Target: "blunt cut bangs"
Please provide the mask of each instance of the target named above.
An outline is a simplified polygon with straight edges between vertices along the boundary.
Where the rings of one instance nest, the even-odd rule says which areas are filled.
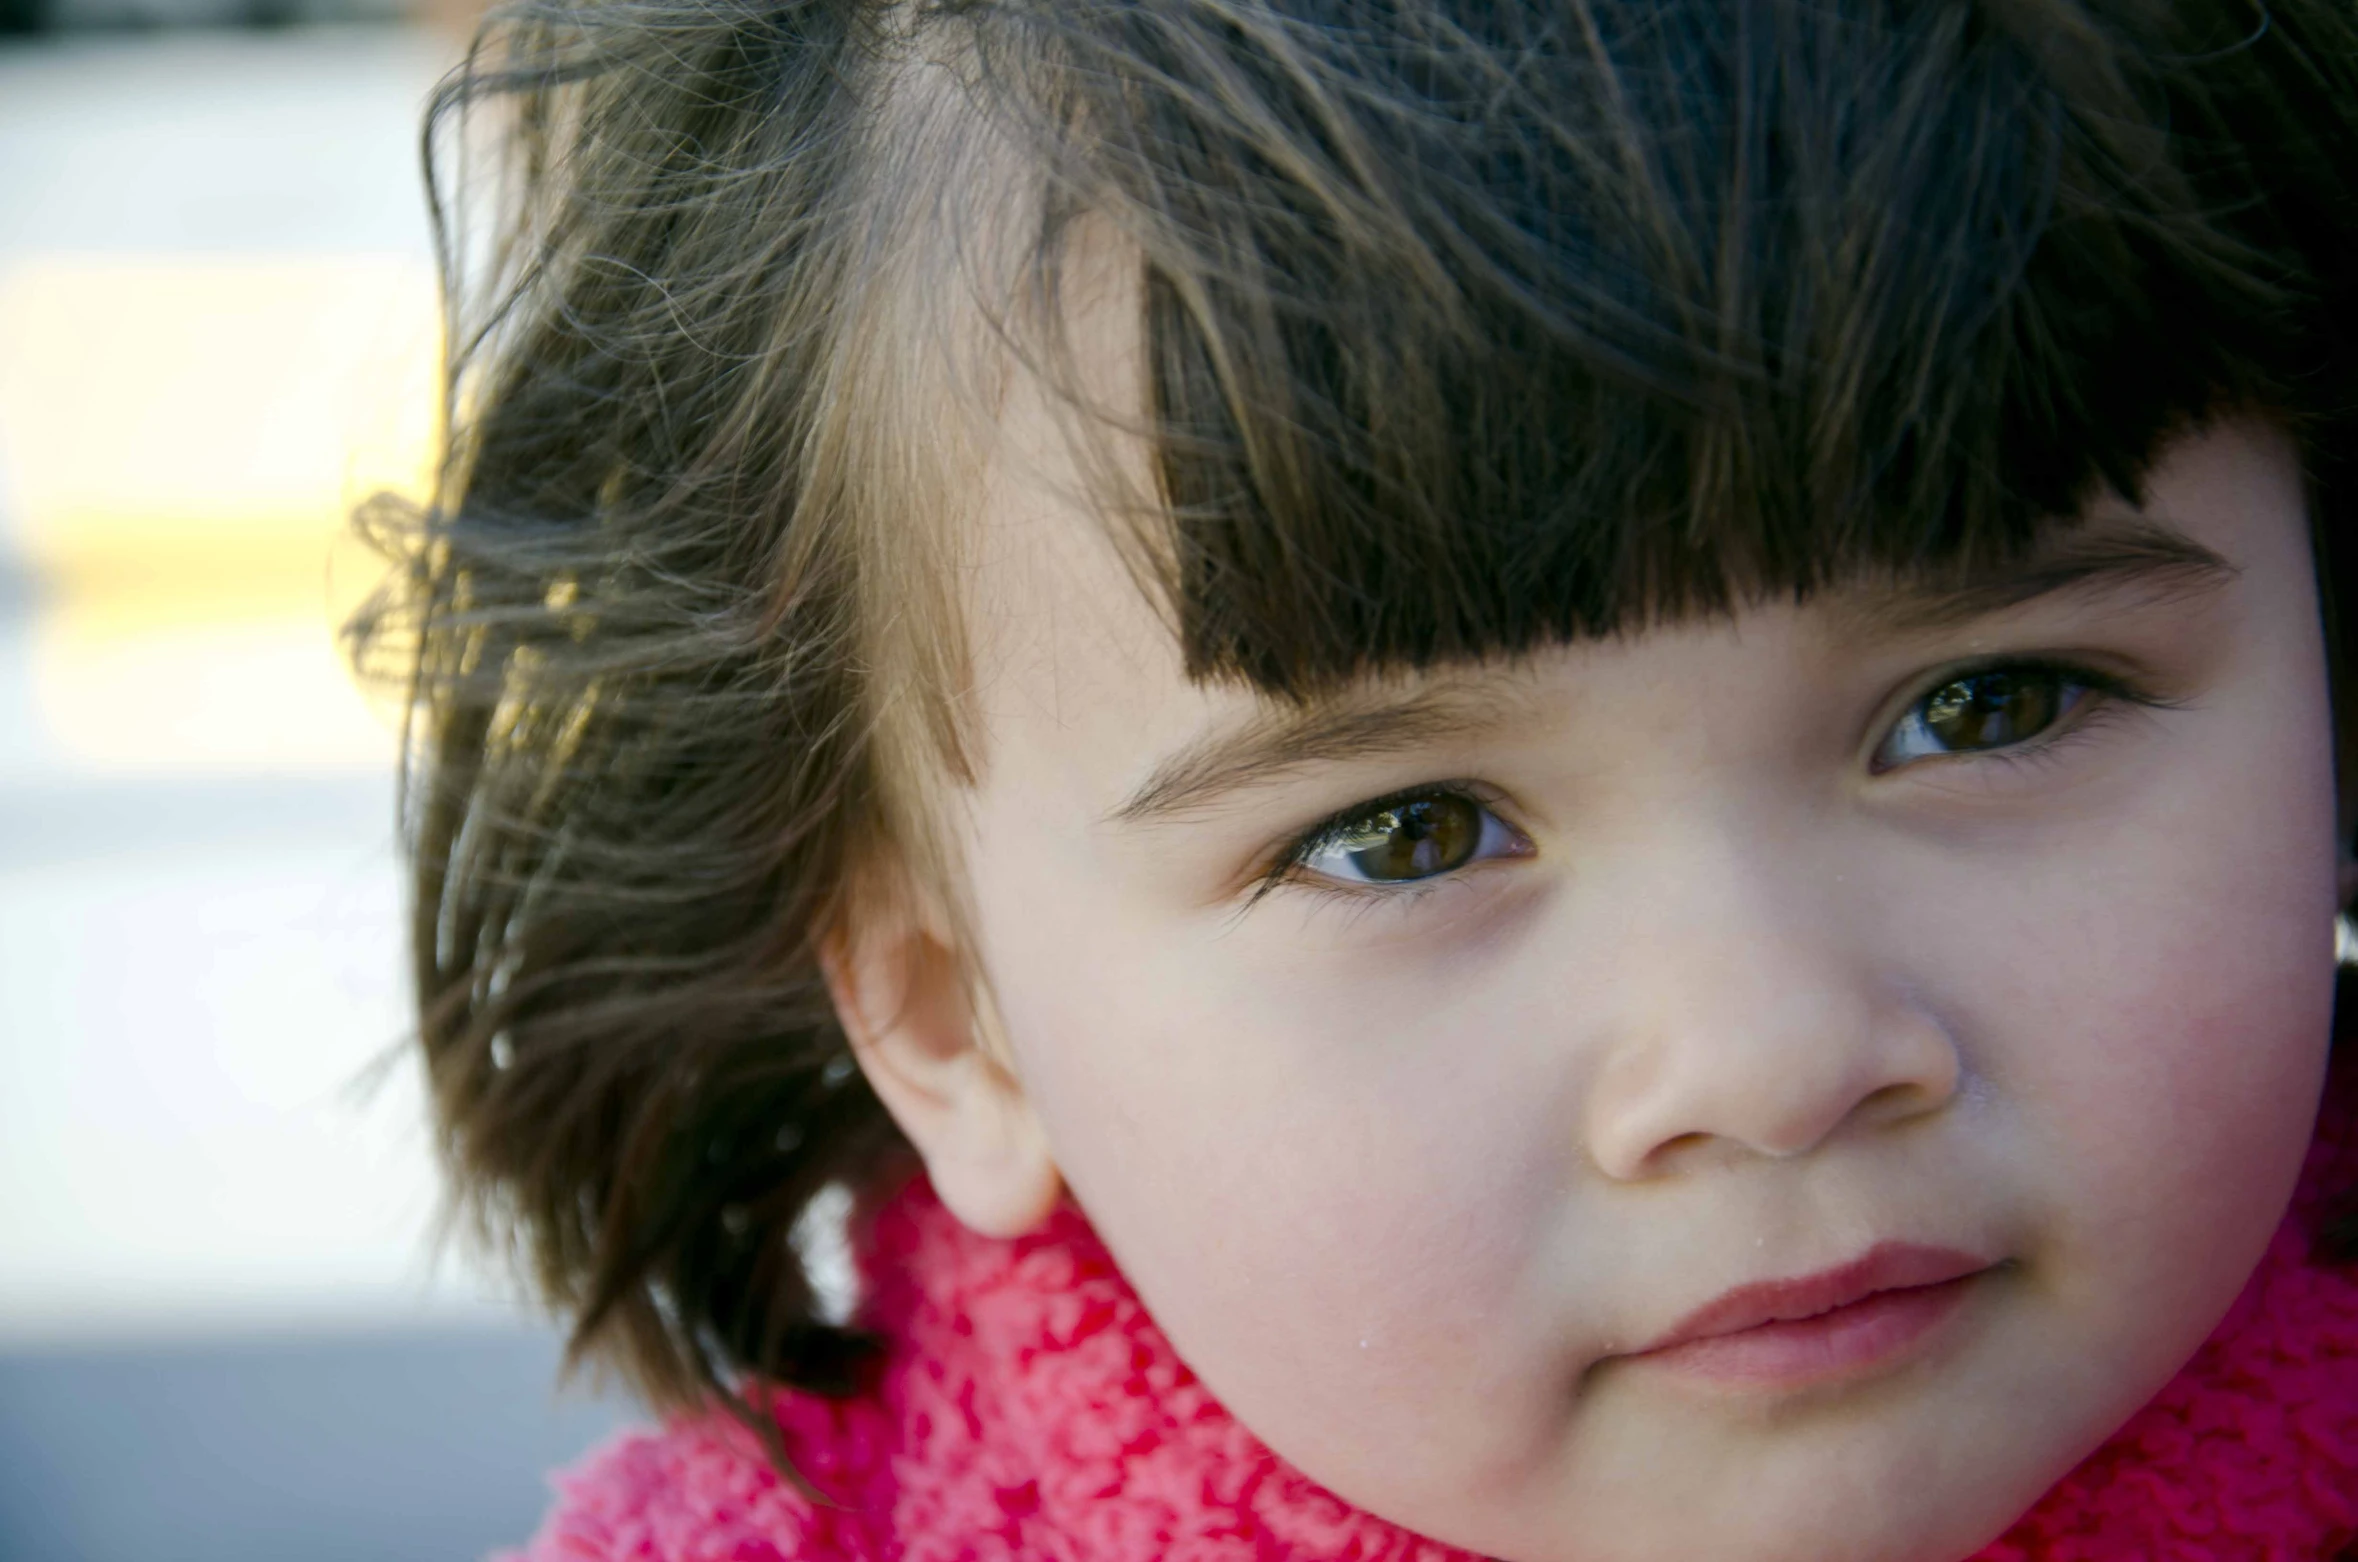
[[[869,1347],[822,1304],[794,1228],[824,1189],[884,1192],[909,1160],[847,1052],[817,962],[867,861],[911,850],[896,727],[911,712],[957,774],[958,614],[928,559],[956,529],[962,450],[916,323],[954,271],[1027,365],[1077,387],[1060,298],[1085,227],[1108,223],[1137,263],[1147,380],[1122,407],[1077,403],[1082,432],[1145,439],[1151,492],[1107,495],[1109,525],[1201,677],[1304,700],[1360,676],[1517,653],[1886,573],[1937,573],[2011,558],[2107,487],[2133,499],[2162,439],[2222,410],[2262,410],[2302,441],[2329,609],[2348,592],[2358,222],[2358,26],[2343,0],[1155,0],[522,0],[498,14],[429,113],[449,309],[448,452],[432,504],[367,512],[397,577],[351,632],[361,663],[406,681],[413,715],[405,794],[419,1024],[454,1185],[574,1322],[573,1352],[620,1367],[659,1405],[723,1399],[760,1427],[746,1375],[829,1393],[857,1383]],[[942,264],[986,210],[998,289]]]
[[[2224,410],[2260,410],[2292,424],[2322,476],[2351,400],[2355,44],[2345,9],[2151,4],[1451,4],[1334,0],[1270,7],[1200,3],[1056,5],[1003,32],[983,30],[985,82],[1046,81],[988,97],[1060,111],[1042,145],[1066,212],[1109,213],[1144,253],[1159,503],[1141,517],[1193,673],[1297,697],[1363,674],[1529,650],[1886,573],[1934,573],[2004,562],[2108,488],[2133,501],[2161,440]]]

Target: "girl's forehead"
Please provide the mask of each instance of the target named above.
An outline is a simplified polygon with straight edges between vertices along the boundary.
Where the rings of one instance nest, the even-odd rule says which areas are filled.
[[[1491,569],[1479,623],[1444,647],[1402,647],[1383,620],[1431,615],[1433,594],[1452,585],[1410,557],[1389,573],[1383,561],[1419,545],[1377,522],[1341,542],[1265,509],[1227,520],[1216,539],[1175,508],[1164,402],[1154,382],[1155,335],[1148,272],[1138,247],[1101,221],[1080,220],[1060,248],[1054,332],[1027,349],[993,337],[995,405],[969,408],[985,425],[974,444],[980,469],[967,594],[978,632],[1005,659],[1040,655],[1053,636],[1132,666],[1162,666],[1176,651],[1183,680],[1279,696],[1324,695],[1433,668],[1511,665],[1521,652],[1643,633],[1649,627],[1727,617],[1776,600],[1820,600],[1856,635],[1887,635],[1979,613],[2080,577],[2141,577],[2151,584],[2216,563],[2213,553],[2106,489],[2081,511],[1933,554],[1914,568],[1828,529],[1785,537],[1782,573],[1762,567],[1757,537],[1685,529],[1691,591],[1592,578],[1588,594],[1620,596],[1617,608],[1568,623],[1549,619],[1542,599],[1564,593],[1560,571]],[[1231,597],[1268,599],[1295,587],[1289,616],[1332,625],[1305,677],[1262,680],[1205,656]],[[1569,517],[1528,545],[1535,556],[1552,540],[1643,557],[1679,519],[1629,514],[1614,528]],[[1356,643],[1326,598],[1346,584],[1364,609]],[[1468,513],[1457,528],[1469,553],[1489,552],[1493,518]],[[1218,547],[1240,559],[1213,563]]]
[[[2305,564],[2304,498],[2293,444],[2266,422],[2233,420],[2181,437],[2156,460],[2141,507],[2115,495],[2048,529],[2020,555],[1978,565],[1949,564],[1917,571],[1858,569],[1803,597],[1775,596],[1604,635],[1416,665],[1380,665],[1301,694],[1273,694],[1237,677],[1207,677],[1192,665],[1168,609],[1124,563],[1113,530],[1055,440],[1029,439],[1029,462],[1002,464],[990,484],[975,573],[976,701],[989,748],[1029,747],[1063,769],[1088,769],[1108,823],[1127,824],[1178,818],[1257,773],[1321,758],[1436,745],[1524,729],[1578,701],[1583,681],[1616,664],[1614,678],[1712,676],[1712,655],[1779,653],[1838,678],[1847,668],[1972,644],[1978,627],[2025,619],[2075,633],[2165,605],[2191,615],[2218,602],[2258,555],[2291,553],[2302,568],[2286,578],[2314,610],[2314,581]],[[1692,698],[1666,686],[1663,708],[1686,708]]]
[[[1787,492],[1723,514],[1664,500],[1679,480],[1611,475],[1629,456],[1615,430],[1562,434],[1550,470],[1503,476],[1444,515],[1416,472],[1395,473],[1399,504],[1371,503],[1367,472],[1307,460],[1278,484],[1239,470],[1217,496],[1198,492],[1202,452],[1179,418],[1186,389],[1167,383],[1174,336],[1192,328],[1158,313],[1155,268],[1135,242],[1085,218],[1060,242],[1053,329],[1020,346],[989,332],[996,400],[980,409],[968,600],[978,631],[1006,657],[1040,654],[1043,630],[1092,628],[1098,654],[1145,666],[1177,656],[1184,681],[1291,701],[1434,668],[1510,665],[1535,650],[1627,639],[1661,627],[1724,621],[1779,603],[1813,603],[1862,639],[1926,630],[2089,578],[2170,590],[2217,566],[2216,552],[2138,507],[2159,459],[2204,426],[2264,421],[2258,413],[2154,414],[2123,434],[2131,447],[2090,452],[2086,476],[2045,492],[2080,494],[2069,511],[2036,508],[2027,489],[1998,504],[1911,511],[1857,489],[1816,509]],[[1248,446],[1301,431],[1233,426],[1225,433]],[[1653,465],[1697,454],[1695,443],[1667,440]],[[1619,486],[1626,502],[1607,510],[1587,490]],[[2053,456],[2030,452],[2027,463],[2054,468]]]

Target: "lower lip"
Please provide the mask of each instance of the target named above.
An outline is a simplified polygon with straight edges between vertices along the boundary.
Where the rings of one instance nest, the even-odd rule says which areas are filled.
[[[1962,1306],[1978,1273],[1934,1285],[1879,1292],[1848,1305],[1806,1319],[1779,1321],[1642,1354],[1629,1359],[1683,1375],[1735,1386],[1790,1387],[1841,1379],[1892,1365],[1928,1341]]]

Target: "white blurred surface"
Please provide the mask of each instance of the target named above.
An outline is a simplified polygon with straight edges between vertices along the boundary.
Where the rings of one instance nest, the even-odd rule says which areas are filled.
[[[368,839],[390,813],[389,788],[359,783],[290,798],[285,790],[220,788],[206,799],[213,810],[281,808],[280,818],[208,819],[206,835],[101,854],[97,839],[117,809],[139,809],[146,786],[114,790],[103,807],[79,806],[83,851],[62,830],[37,857],[0,866],[0,1155],[0,1337],[271,1329],[300,1321],[371,1321],[464,1309],[493,1290],[463,1263],[430,1268],[425,1240],[439,1197],[413,1060],[402,1050],[373,1079],[371,1065],[400,1042],[399,893],[386,851]]]
[[[374,563],[341,536],[348,503],[380,485],[415,489],[430,450],[436,323],[416,147],[421,106],[451,46],[388,30],[92,37],[0,50],[0,1557],[7,1562],[383,1562],[470,1557],[525,1539],[548,1498],[542,1479],[632,1413],[619,1400],[558,1392],[559,1338],[463,1245],[435,1258],[440,1183],[407,1026],[403,884],[394,849],[392,713],[363,699],[343,672],[333,627],[368,585]]]
[[[402,891],[393,851],[392,733],[341,673],[332,624],[357,594],[367,562],[335,542],[346,502],[376,484],[413,482],[430,436],[431,274],[416,156],[418,114],[449,47],[392,30],[78,39],[0,52],[0,1344],[513,1316],[503,1283],[461,1251],[432,1262],[439,1187],[414,1061],[397,1046],[406,1023]]]

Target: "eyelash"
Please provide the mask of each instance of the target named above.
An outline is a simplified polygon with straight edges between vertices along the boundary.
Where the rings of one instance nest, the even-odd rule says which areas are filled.
[[[2175,708],[2180,702],[2163,698],[2117,675],[2063,659],[1998,657],[1951,667],[1928,677],[1894,719],[1879,728],[1878,750],[1900,722],[1917,713],[1931,696],[1955,683],[1995,673],[2042,674],[2085,691],[2052,728],[2018,742],[1990,749],[1908,760],[1875,773],[1887,775],[1916,764],[1966,762],[2025,770],[2054,763],[2059,750],[2108,726],[2129,708]],[[1248,910],[1271,892],[1293,885],[1335,901],[1401,906],[1463,878],[1463,868],[1388,886],[1356,885],[1302,876],[1301,865],[1371,816],[1415,800],[1444,798],[1462,801],[1494,816],[1502,800],[1493,788],[1463,779],[1421,784],[1357,802],[1324,818],[1299,834],[1259,876],[1254,891],[1239,911]]]

